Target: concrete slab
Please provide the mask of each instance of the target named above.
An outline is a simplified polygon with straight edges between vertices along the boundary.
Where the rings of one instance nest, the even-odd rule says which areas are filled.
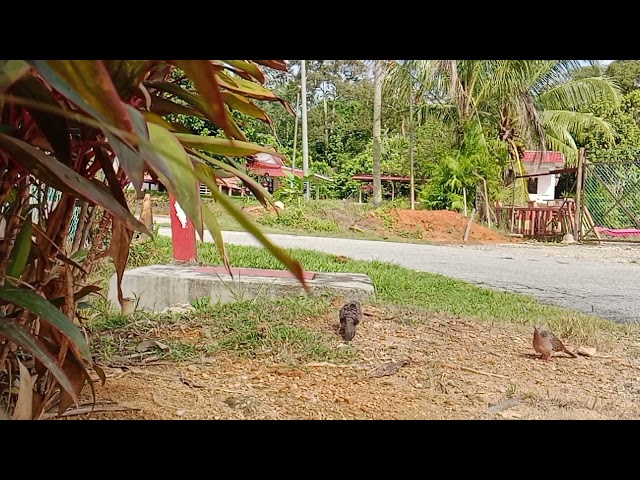
[[[259,297],[274,299],[286,296],[296,296],[306,294],[298,281],[286,272],[255,269],[232,269],[234,278],[217,267],[205,267],[194,265],[153,265],[124,271],[122,284],[123,296],[133,298],[139,298],[138,309],[158,312],[171,305],[185,304],[197,299],[209,297],[212,303],[250,300]],[[375,286],[368,275],[352,273],[329,273],[309,272],[307,276],[312,295],[319,295],[327,292],[344,296],[350,299],[375,300]],[[116,286],[116,276],[112,275],[108,297],[114,308],[119,308]]]

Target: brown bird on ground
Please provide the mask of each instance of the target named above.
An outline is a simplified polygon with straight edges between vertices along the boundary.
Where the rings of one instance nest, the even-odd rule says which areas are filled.
[[[563,344],[552,332],[545,330],[538,326],[534,326],[533,344],[534,350],[541,355],[541,359],[546,361],[550,360],[553,352],[563,352],[569,355],[573,358],[576,358],[576,355],[568,350]]]
[[[351,341],[354,337],[356,333],[356,327],[360,322],[362,318],[362,313],[360,301],[356,300],[347,303],[341,308],[339,314],[340,326],[338,332],[345,341]]]

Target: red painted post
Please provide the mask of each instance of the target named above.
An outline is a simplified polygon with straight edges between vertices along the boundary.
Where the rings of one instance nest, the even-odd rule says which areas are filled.
[[[191,221],[187,218],[185,213],[174,197],[170,193],[169,197],[170,201],[170,211],[172,235],[173,253],[174,260],[187,262],[190,261],[196,262],[197,258],[197,249],[195,228]]]

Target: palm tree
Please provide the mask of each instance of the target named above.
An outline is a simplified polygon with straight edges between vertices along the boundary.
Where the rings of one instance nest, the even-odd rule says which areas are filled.
[[[508,144],[511,160],[518,164],[522,151],[527,148],[560,150],[567,159],[568,164],[574,164],[577,160],[576,140],[580,140],[586,129],[596,128],[612,138],[611,126],[605,121],[591,114],[580,112],[581,107],[599,98],[618,100],[619,90],[609,78],[602,76],[578,79],[572,78],[572,73],[583,66],[579,60],[466,60],[458,61],[410,60],[395,63],[389,68],[388,84],[397,91],[408,90],[407,70],[417,82],[419,93],[424,99],[418,118],[424,121],[426,114],[439,114],[456,122],[461,136],[467,122],[478,122],[485,127],[496,131],[500,139]]]

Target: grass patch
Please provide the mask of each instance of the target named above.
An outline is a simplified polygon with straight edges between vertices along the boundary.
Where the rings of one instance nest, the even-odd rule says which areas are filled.
[[[94,336],[94,345],[105,358],[135,352],[136,343],[145,338],[155,338],[170,346],[169,352],[153,352],[181,361],[204,355],[222,352],[234,352],[243,356],[270,355],[289,363],[302,363],[312,361],[345,362],[355,354],[351,348],[337,348],[341,340],[324,324],[319,326],[318,319],[336,312],[328,298],[310,298],[303,296],[273,301],[261,298],[225,304],[210,304],[207,298],[197,299],[191,302],[196,311],[175,315],[165,315],[137,312],[129,319],[110,311],[104,299],[95,303],[93,319],[89,326]],[[494,291],[441,275],[415,271],[388,263],[352,260],[340,261],[333,255],[302,249],[288,249],[289,254],[298,259],[306,270],[322,272],[355,272],[368,274],[375,284],[379,303],[402,311],[402,317],[411,323],[428,321],[430,312],[491,322],[505,322],[529,327],[536,323],[546,324],[560,336],[594,344],[607,344],[613,336],[604,334],[623,334],[638,331],[635,325],[620,324],[575,311],[545,304],[528,295]],[[171,258],[171,241],[164,236],[133,245],[129,267],[168,262]],[[274,269],[283,269],[282,265],[263,248],[228,244],[228,250],[232,266]],[[202,244],[198,246],[200,262],[212,265],[222,264],[213,243]],[[175,338],[176,328],[186,325],[203,333],[196,339],[182,340]],[[104,285],[114,269],[109,261],[99,271]]]
[[[378,301],[386,305],[409,307],[420,307],[429,311],[488,321],[502,321],[528,326],[538,323],[545,324],[561,335],[584,340],[601,331],[623,331],[631,329],[632,325],[623,325],[572,310],[545,304],[528,295],[494,291],[441,275],[415,271],[388,263],[353,260],[339,261],[332,255],[304,249],[288,249],[289,254],[300,261],[306,270],[322,272],[347,272],[364,273],[370,276],[375,284]],[[260,247],[229,245],[228,250],[232,266],[273,269],[283,269],[282,265],[264,249]],[[199,257],[204,264],[221,265],[221,261],[213,243],[199,244]],[[171,244],[169,238],[157,238],[155,248],[166,249],[166,257],[170,256]]]
[[[352,349],[337,349],[338,338],[328,332],[317,330],[304,325],[307,320],[327,314],[332,307],[327,299],[316,299],[302,297],[276,301],[242,302],[226,304],[211,308],[211,313],[215,314],[216,320],[210,331],[217,340],[211,347],[212,352],[232,350],[244,356],[254,356],[259,352],[274,354],[282,359],[293,363],[313,361],[342,361],[351,357]]]
[[[165,342],[169,348],[169,356],[174,360],[178,362],[190,360],[197,357],[198,353],[201,349],[194,345],[190,343],[182,341],[169,341]]]
[[[191,360],[200,356],[232,351],[241,356],[250,357],[260,354],[271,356],[282,362],[297,364],[315,361],[344,362],[355,356],[352,348],[338,348],[341,340],[327,328],[316,328],[306,323],[329,313],[332,307],[328,297],[300,297],[272,301],[264,299],[212,305],[207,297],[192,301],[195,311],[171,315],[137,311],[129,319],[110,310],[103,299],[96,303],[94,317],[88,325],[93,337],[93,349],[103,360],[110,362],[115,356],[126,357],[137,354],[136,346],[145,339],[157,340],[168,346],[168,351],[153,347],[150,353],[163,358],[169,358],[178,362]],[[185,339],[178,338],[186,331]],[[196,330],[197,335],[188,338]]]

